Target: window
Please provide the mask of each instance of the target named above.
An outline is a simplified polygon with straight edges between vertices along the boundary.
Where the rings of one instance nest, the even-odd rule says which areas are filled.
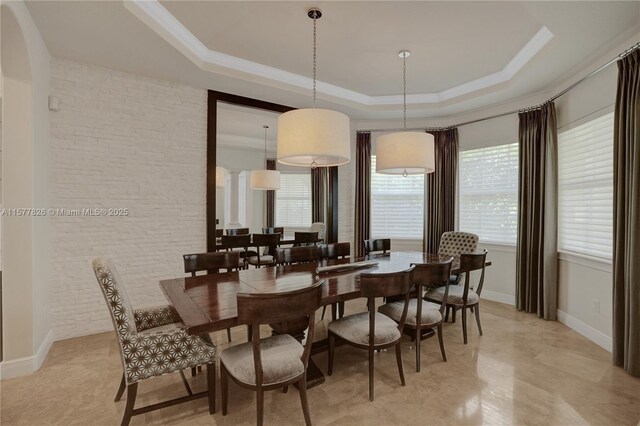
[[[281,173],[280,182],[280,189],[276,191],[276,226],[300,228],[311,226],[312,207],[311,204],[311,177],[309,173]]]
[[[401,176],[377,174],[375,170],[376,166],[376,157],[372,155],[371,166],[371,238],[419,239],[423,239],[424,211],[424,175],[409,176],[405,177]]]
[[[459,230],[478,234],[481,241],[503,244],[515,244],[517,239],[518,174],[518,143],[508,144],[464,151],[460,152],[459,174],[460,178],[459,189]]]
[[[559,170],[559,250],[610,259],[612,255],[613,199],[613,112],[559,134],[558,148]]]

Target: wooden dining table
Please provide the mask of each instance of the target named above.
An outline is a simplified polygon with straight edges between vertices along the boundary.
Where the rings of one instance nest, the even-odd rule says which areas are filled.
[[[242,270],[233,272],[170,279],[160,281],[160,287],[181,318],[188,334],[199,335],[241,325],[238,321],[236,297],[238,293],[271,293],[289,291],[306,287],[323,280],[321,305],[325,306],[360,298],[359,276],[363,273],[383,273],[396,272],[408,269],[414,263],[426,263],[442,261],[449,258],[421,252],[396,251],[384,254],[374,254],[358,260],[371,260],[377,263],[368,267],[326,272],[319,272],[318,267],[352,263],[351,259],[324,260],[320,262]],[[310,386],[323,382],[324,376],[310,360],[309,375],[317,376],[307,381]],[[304,330],[296,329],[296,324],[292,323],[282,328],[272,325],[277,332],[284,332],[294,335],[304,335]],[[454,258],[451,274],[456,275],[461,272],[459,258]]]

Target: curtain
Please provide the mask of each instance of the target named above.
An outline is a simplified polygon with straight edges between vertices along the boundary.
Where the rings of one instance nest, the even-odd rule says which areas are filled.
[[[426,175],[425,180],[425,222],[423,250],[430,253],[437,253],[441,236],[445,232],[455,230],[456,185],[458,162],[458,128],[453,128],[440,131],[431,132],[434,138],[435,171]]]
[[[266,190],[266,227],[275,227],[275,190]],[[266,170],[276,170],[276,159],[266,159]]]
[[[618,61],[618,82],[614,120],[614,187],[613,278],[613,356],[614,364],[621,366],[631,375],[640,376],[640,50],[635,50]]]
[[[360,257],[364,256],[364,240],[369,239],[370,235],[370,218],[371,196],[371,136],[370,132],[357,132],[356,149],[355,205],[354,224],[354,257]]]
[[[516,295],[517,309],[527,312],[535,312],[538,316],[548,320],[555,320],[557,307],[557,131],[555,104],[551,102],[533,110],[519,113],[519,191],[516,281]]]
[[[320,167],[311,170],[312,187],[312,222],[320,222],[324,223],[326,227],[325,238],[325,243],[332,243],[337,242],[337,236],[334,230],[334,224],[338,217],[334,217],[334,206],[337,202],[337,188],[334,187],[334,182],[337,181],[338,167]]]

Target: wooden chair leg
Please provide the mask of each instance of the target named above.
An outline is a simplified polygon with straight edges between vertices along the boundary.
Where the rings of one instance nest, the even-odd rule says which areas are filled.
[[[208,397],[209,413],[214,415],[215,411],[215,397],[216,375],[216,367],[215,363],[210,363],[206,365],[207,371],[207,377]]]
[[[416,372],[420,372],[421,364],[421,339],[422,339],[420,327],[416,327],[415,334],[415,343],[416,349],[415,347],[416,357]]]
[[[125,390],[126,386],[125,376],[123,372],[121,380],[117,393],[115,397],[114,402],[118,402],[121,398]]]
[[[374,350],[370,348],[368,352],[369,352],[369,393],[370,401],[374,401]]]
[[[308,401],[307,397],[306,372],[303,374],[298,386],[300,397],[303,412],[306,426],[310,426],[311,422],[309,408]]]
[[[220,365],[221,385],[221,397],[222,415],[226,417],[228,405],[228,374],[225,366],[221,361]]]
[[[402,386],[406,385],[404,374],[403,366],[401,348],[401,344],[399,340],[396,346],[396,356],[398,368]],[[418,345],[422,339],[418,339],[417,341]]]
[[[192,367],[191,370],[191,376],[194,377],[196,376],[197,372],[197,367]]]
[[[324,306],[323,307],[323,308],[321,316],[321,320],[325,320],[324,319],[326,313],[327,305],[326,305]]]
[[[282,393],[287,393],[288,391],[288,385],[286,386],[284,386],[282,390],[284,392]]]
[[[331,376],[333,371],[334,356],[335,348],[335,336],[333,333],[329,332],[329,346],[328,367],[328,376]]]
[[[456,315],[457,309],[454,305],[452,308],[452,323],[456,323]]]
[[[229,328],[227,328],[227,334],[228,342],[231,342],[232,341],[231,336],[231,329]]]
[[[448,305],[445,309],[445,317],[444,321],[447,322],[449,321],[450,308]]]
[[[345,302],[339,302],[338,305],[338,318],[343,318],[344,316],[345,306]]]
[[[481,337],[483,334],[481,326],[480,318],[479,313],[479,304],[478,304],[476,305],[475,306],[475,314],[478,330]]]
[[[130,422],[134,409],[135,401],[137,393],[137,388],[138,382],[127,386],[127,398],[126,405],[121,424],[121,426],[128,426]]]
[[[257,424],[258,426],[262,426],[263,424],[264,410],[264,394],[262,390],[263,389],[257,389],[256,395],[257,411]]]
[[[467,344],[467,324],[466,311],[467,311],[466,307],[463,307],[462,310],[462,320],[463,336],[464,344]]]
[[[444,362],[447,362],[446,354],[444,344],[442,330],[442,323],[440,323],[437,328],[438,338],[442,357]]]

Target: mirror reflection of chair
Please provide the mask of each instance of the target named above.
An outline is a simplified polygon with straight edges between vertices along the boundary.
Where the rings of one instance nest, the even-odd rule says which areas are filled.
[[[329,351],[328,376],[332,376],[336,341],[338,338],[352,346],[368,350],[369,358],[369,395],[370,401],[374,401],[374,355],[375,351],[395,346],[397,364],[402,386],[405,386],[405,381],[402,363],[401,342],[403,329],[407,314],[409,303],[409,292],[412,286],[411,281],[411,274],[413,267],[404,271],[389,273],[364,273],[360,275],[360,295],[368,299],[369,312],[363,312],[346,316],[342,318],[331,322],[328,327],[329,335]],[[399,323],[375,310],[375,298],[395,296],[404,295],[404,306]]]
[[[319,233],[317,238],[322,241],[325,241],[326,231],[326,224],[322,222],[313,222],[310,228],[310,232],[315,232]]]
[[[249,251],[248,248],[251,243],[251,236],[247,234],[245,235],[223,235],[221,238],[221,244],[222,250],[231,251],[238,251],[240,257],[245,265],[246,267],[246,262],[249,257],[258,255],[255,251]]]
[[[281,233],[273,233],[271,234],[253,234],[252,239],[252,246],[256,248],[257,256],[251,256],[247,258],[247,262],[257,268],[261,266],[273,266],[276,264],[274,254],[281,238]],[[264,248],[267,250],[261,254],[261,249]]]
[[[319,239],[318,236],[318,232],[295,232],[294,237],[295,241],[294,246],[316,245]]]
[[[421,340],[432,335],[431,329],[437,328],[439,343],[443,361],[447,361],[442,332],[442,325],[448,292],[449,278],[453,259],[451,257],[448,261],[440,263],[439,262],[420,264],[415,264],[411,279],[416,291],[416,297],[410,299],[405,325],[406,328],[413,332],[411,337],[415,339],[416,349],[416,372],[420,371]],[[402,317],[404,302],[400,300],[387,303],[377,310],[399,323]],[[443,301],[439,304],[423,300],[424,286],[430,287],[436,285],[445,285]],[[429,333],[425,335],[425,331]]]
[[[262,230],[263,234],[273,234],[278,233],[282,235],[284,235],[284,227],[263,227]]]
[[[231,229],[226,229],[226,235],[232,236],[241,235],[247,235],[251,234],[249,228],[229,228]]]
[[[382,252],[382,254],[386,254],[390,249],[391,244],[389,239],[370,239],[364,241],[365,251],[365,255],[368,255],[372,253],[378,252]]]
[[[302,247],[296,247],[280,248],[276,249],[276,263],[279,265],[289,265],[299,263],[319,262],[322,258],[322,249],[318,246],[304,246]]]
[[[264,413],[264,391],[285,388],[291,384],[297,383],[306,426],[311,423],[306,390],[306,373],[313,339],[315,323],[315,313],[321,302],[323,280],[310,287],[284,293],[250,294],[237,294],[238,319],[240,323],[250,325],[252,332],[250,342],[230,347],[222,352],[220,357],[221,371],[222,414],[227,416],[228,400],[228,383],[230,378],[240,386],[256,391],[257,415],[257,424],[262,426]],[[308,321],[306,342],[304,346],[289,334],[279,334],[260,339],[260,326],[264,324],[281,323],[302,318]]]
[[[192,277],[196,276],[198,272],[205,271],[209,274],[219,273],[223,269],[227,272],[242,269],[242,264],[240,260],[240,253],[231,251],[229,252],[217,252],[211,253],[189,254],[183,255],[184,267],[185,273],[190,273]],[[227,327],[227,337],[229,342],[231,342],[231,329]]]
[[[460,269],[465,277],[465,285],[450,285],[446,299],[446,303],[447,309],[453,309],[454,312],[458,310],[462,310],[462,317],[463,339],[465,344],[467,344],[467,317],[466,312],[469,308],[475,314],[479,335],[482,336],[482,330],[479,311],[480,296],[482,289],[484,280],[487,251],[485,249],[484,253],[478,254],[462,254],[460,257]],[[446,288],[438,287],[427,292],[425,299],[432,302],[441,303],[445,300],[445,294]],[[473,271],[481,271],[480,276],[476,285],[472,286],[470,274]]]

